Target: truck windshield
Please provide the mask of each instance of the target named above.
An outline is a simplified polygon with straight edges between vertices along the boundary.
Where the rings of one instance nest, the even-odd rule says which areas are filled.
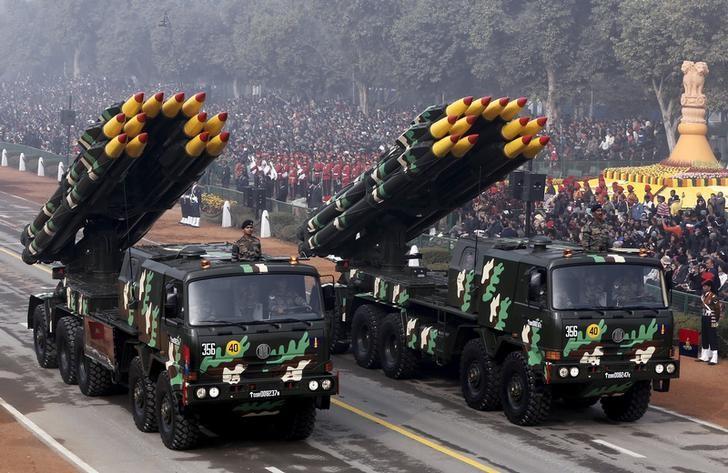
[[[188,316],[190,324],[195,325],[230,323],[272,323],[285,321],[310,320],[322,318],[319,283],[316,277],[296,274],[252,274],[247,275],[211,278],[190,282],[188,286]]]
[[[557,268],[552,271],[552,307],[557,310],[596,309],[659,309],[667,307],[663,272],[654,267],[629,264],[600,264],[596,265],[586,265]]]

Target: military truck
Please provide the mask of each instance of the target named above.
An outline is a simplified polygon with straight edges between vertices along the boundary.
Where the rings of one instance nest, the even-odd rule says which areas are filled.
[[[670,380],[679,376],[679,361],[672,341],[673,325],[662,267],[644,251],[633,253],[585,253],[575,246],[539,238],[533,240],[464,238],[456,242],[447,271],[408,266],[407,243],[454,209],[463,205],[534,156],[547,140],[529,136],[546,122],[513,117],[526,101],[502,99],[476,108],[471,96],[448,105],[432,107],[416,118],[377,164],[311,216],[299,233],[303,254],[336,255],[341,276],[335,287],[338,303],[327,313],[333,350],[344,351],[350,344],[356,363],[365,368],[380,367],[387,376],[398,379],[416,376],[421,362],[458,366],[463,398],[470,407],[481,410],[502,410],[510,421],[519,425],[536,425],[548,417],[555,397],[575,406],[589,406],[600,400],[608,418],[619,421],[636,421],[646,412],[652,389],[668,391]],[[453,131],[465,119],[470,125]],[[465,138],[471,146],[458,148]],[[463,138],[463,128],[474,133]]]
[[[232,244],[134,246],[161,215],[197,180],[211,161],[220,154],[229,138],[221,114],[210,120],[199,110],[205,97],[200,93],[185,101],[182,93],[164,101],[159,93],[146,101],[138,94],[105,110],[98,123],[86,130],[79,143],[82,149],[55,193],[21,235],[26,263],[53,263],[53,277],[60,281],[54,292],[31,295],[27,314],[39,365],[45,368],[58,367],[64,383],[77,384],[84,395],[99,396],[111,393],[119,386],[128,386],[133,421],[141,432],[159,431],[164,444],[171,449],[193,448],[200,437],[200,425],[214,420],[266,415],[281,438],[292,440],[307,438],[314,427],[317,408],[326,410],[338,388],[337,377],[333,375],[323,317],[323,295],[317,272],[297,259],[264,257],[255,261],[239,261]]]

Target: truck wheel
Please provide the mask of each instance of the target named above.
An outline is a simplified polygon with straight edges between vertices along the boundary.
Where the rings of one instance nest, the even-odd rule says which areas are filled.
[[[140,357],[136,356],[131,360],[129,371],[129,395],[133,420],[137,428],[143,432],[154,432],[158,431],[156,409],[156,383],[147,376],[144,373]]]
[[[289,441],[294,441],[306,439],[311,435],[315,426],[316,416],[316,411],[313,399],[303,399],[291,402],[278,416],[277,423],[277,428],[281,439]]]
[[[89,358],[81,351],[79,358],[77,372],[77,376],[79,388],[82,393],[87,396],[103,396],[111,393],[113,386],[112,373],[107,368],[95,361]]]
[[[330,319],[330,343],[329,347],[331,354],[339,354],[347,352],[349,348],[349,341],[342,341],[347,339],[345,323],[342,322],[338,314],[332,313]]]
[[[463,349],[460,361],[460,381],[463,396],[468,406],[478,410],[489,411],[501,409],[501,401],[499,396],[500,378],[500,368],[495,359],[488,355],[482,340],[476,338],[467,342]]]
[[[417,353],[406,346],[406,339],[402,322],[401,317],[399,313],[393,313],[386,316],[379,330],[378,351],[380,358],[380,363],[383,371],[388,377],[396,379],[405,379],[413,376],[416,371],[418,362]]]
[[[622,422],[633,422],[641,418],[645,413],[649,405],[651,394],[651,385],[649,381],[639,381],[622,395],[617,397],[605,397],[601,399],[602,408],[609,419]]]
[[[512,423],[525,426],[537,425],[548,417],[551,407],[552,395],[549,387],[539,385],[536,376],[529,366],[523,352],[512,352],[506,358],[503,364],[502,371],[501,400],[505,414]]]
[[[172,450],[184,450],[192,448],[197,444],[199,437],[199,427],[197,419],[191,414],[180,412],[179,404],[176,399],[172,390],[167,372],[163,370],[159,376],[156,389],[157,422],[159,429],[160,435],[165,446]]]
[[[377,351],[377,344],[379,328],[379,320],[385,315],[381,309],[373,305],[363,305],[356,310],[352,323],[352,328],[351,332],[352,340],[352,349],[356,363],[365,368],[377,368],[379,364],[379,359]]]
[[[78,357],[80,347],[83,342],[81,321],[77,318],[73,316],[64,316],[59,321],[57,326],[56,337],[59,371],[65,384],[77,384],[77,379]]]
[[[58,365],[57,361],[56,346],[55,340],[48,332],[48,324],[49,320],[43,303],[35,307],[33,317],[33,325],[34,347],[37,360],[40,366],[44,368],[56,368]]]

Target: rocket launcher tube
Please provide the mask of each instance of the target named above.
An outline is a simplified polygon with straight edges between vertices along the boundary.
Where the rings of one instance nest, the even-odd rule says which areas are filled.
[[[142,113],[139,113],[126,122],[123,127],[123,131],[130,140],[140,134],[145,125],[147,118],[146,114]]]
[[[221,132],[225,125],[228,116],[228,112],[221,112],[208,119],[204,124],[204,131],[207,131],[213,137],[217,135]]]
[[[522,156],[528,159],[532,159],[547,145],[551,138],[547,136],[542,136],[535,139],[531,140],[526,147],[522,152]]]
[[[182,112],[186,117],[190,118],[199,113],[204,103],[206,96],[205,92],[200,92],[186,100],[182,106]]]
[[[93,193],[97,186],[100,178],[104,176],[113,162],[117,160],[124,150],[127,142],[127,135],[121,134],[110,141],[105,145],[103,150],[93,164],[92,168],[80,178],[78,182],[69,192],[65,200],[71,210],[75,209],[79,203],[87,199]]]
[[[206,145],[209,139],[209,133],[203,132],[193,137],[193,138],[185,144],[184,148],[187,155],[191,157],[197,157],[201,155],[204,150],[205,152]]]
[[[523,128],[520,132],[521,135],[535,135],[539,133],[543,129],[547,122],[547,117],[539,117],[529,121]]]
[[[499,116],[509,102],[509,97],[503,97],[495,101],[490,102],[489,104],[482,113],[481,116],[489,121],[495,120],[494,119]]]
[[[410,126],[422,123],[428,123],[438,119],[442,117],[446,109],[446,105],[433,105],[428,107],[422,112],[414,118],[410,125]]]
[[[502,111],[501,110],[500,117],[505,121],[509,121],[513,119],[523,108],[527,104],[527,100],[525,97],[521,97],[508,103]]]
[[[162,109],[164,101],[164,92],[158,92],[144,102],[142,106],[141,110],[148,118],[152,119],[156,117]]]
[[[176,94],[172,97],[168,99],[163,103],[161,111],[163,116],[167,118],[174,118],[178,114],[181,109],[184,102],[185,97],[184,93],[181,92]]]
[[[478,139],[478,134],[473,134],[465,137],[459,140],[452,148],[451,153],[455,158],[461,158],[471,150],[474,146]]]
[[[62,200],[66,190],[65,185],[59,185],[54,193],[43,206],[40,212],[27,228],[26,233],[30,239],[34,238],[37,233],[40,232],[47,221],[59,206]]]
[[[121,108],[121,112],[125,115],[128,120],[140,112],[144,98],[144,94],[140,92],[133,95],[122,104]]]
[[[473,125],[479,117],[478,115],[468,115],[459,119],[450,129],[450,134],[455,135],[462,135],[468,131]]]
[[[126,144],[125,151],[126,156],[133,158],[137,158],[142,155],[146,146],[148,139],[148,133],[141,133]]]
[[[98,122],[84,131],[78,142],[82,149],[83,150],[87,150],[99,139],[104,140],[108,138],[103,135],[103,128],[105,124],[116,117],[121,111],[121,102],[119,104],[109,107],[102,112]],[[124,119],[126,118],[124,114]]]
[[[113,138],[121,133],[124,127],[125,122],[126,118],[125,114],[119,113],[113,118],[105,123],[102,128],[102,132],[104,136],[108,139]]]
[[[103,142],[97,142],[94,146],[88,150],[82,152],[76,160],[72,164],[69,171],[66,176],[66,181],[70,186],[74,186],[82,177],[86,171],[92,170],[100,154],[100,147]],[[118,135],[106,143],[105,147],[108,147],[106,157],[118,157],[123,151],[127,136],[124,133],[124,142],[119,144],[118,139],[123,135]]]
[[[223,132],[218,135],[210,138],[206,144],[205,149],[207,155],[215,157],[219,156],[223,151],[229,140],[230,134],[229,132]]]
[[[503,147],[503,152],[505,156],[509,158],[513,158],[517,156],[524,150],[531,140],[533,138],[529,135],[522,137],[520,137],[510,142],[506,143]]]
[[[510,141],[520,135],[525,127],[529,122],[529,117],[520,117],[520,118],[512,120],[506,123],[501,129],[501,135],[504,140]]]
[[[197,135],[202,132],[205,126],[205,122],[207,121],[207,112],[201,112],[188,119],[185,123],[183,127],[183,131],[187,138],[191,138]]]

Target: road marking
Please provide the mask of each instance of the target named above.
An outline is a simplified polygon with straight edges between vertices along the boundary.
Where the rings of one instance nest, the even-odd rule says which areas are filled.
[[[6,249],[0,247],[0,252],[2,252],[8,255],[21,261],[22,261],[22,258],[16,253]],[[52,274],[52,270],[43,265],[37,264],[32,266],[44,271],[49,274]]]
[[[724,433],[728,434],[728,429],[716,424],[706,421],[690,416],[679,413],[669,409],[657,406],[651,405],[650,404],[649,408],[687,420],[691,421],[709,428],[717,430]]]
[[[497,473],[498,471],[491,467],[470,458],[440,444],[416,434],[397,425],[393,424],[373,415],[367,413],[336,398],[332,398],[331,403],[342,408],[404,436],[410,439],[471,466],[475,469],[489,473]]]
[[[35,202],[20,196],[3,191],[0,191],[0,193],[19,199],[32,204],[35,205],[39,205],[39,204]]]
[[[271,466],[267,467],[265,467],[265,470],[269,471],[271,473],[286,473],[281,470],[275,467]]]
[[[0,405],[8,411],[17,421],[23,425],[45,444],[58,452],[62,456],[72,463],[82,471],[88,473],[99,473],[95,469],[86,463],[73,453],[62,445],[46,432],[44,431],[28,418],[0,397]]]
[[[619,446],[600,439],[594,439],[593,442],[600,444],[607,447],[624,454],[631,456],[635,458],[646,458],[645,456],[627,449]]]

